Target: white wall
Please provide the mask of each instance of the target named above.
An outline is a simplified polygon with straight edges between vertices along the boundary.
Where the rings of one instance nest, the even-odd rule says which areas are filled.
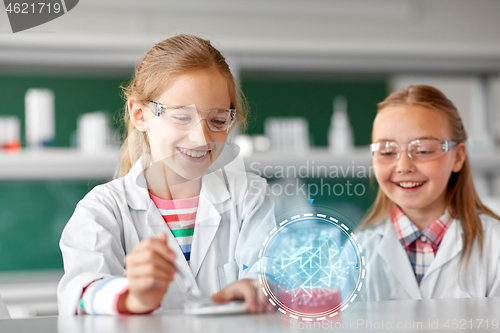
[[[179,32],[191,33],[215,40],[221,49],[244,69],[289,69],[346,71],[351,72],[416,70],[451,71],[500,71],[500,1],[496,0],[235,0],[81,0],[75,8],[63,16],[41,26],[12,35],[5,10],[0,13],[0,70],[20,70],[29,68],[98,68],[110,71],[129,71],[153,43]]]

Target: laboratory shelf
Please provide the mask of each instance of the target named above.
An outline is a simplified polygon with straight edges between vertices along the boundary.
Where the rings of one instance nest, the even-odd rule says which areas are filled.
[[[119,150],[113,150],[92,154],[85,154],[76,148],[54,148],[34,151],[25,149],[13,156],[6,153],[0,154],[0,180],[53,180],[76,179],[109,179],[113,178],[119,159]],[[308,151],[302,152],[279,151],[257,152],[245,158],[246,170],[267,178],[285,178],[289,177],[314,178],[330,177],[339,178],[361,178],[373,176],[373,171],[369,149],[363,146],[345,154],[333,154],[326,148],[312,148]],[[472,169],[475,174],[490,175],[500,175],[500,150],[492,152],[475,152],[469,153]]]
[[[108,179],[112,178],[117,167],[119,156],[119,150],[113,150],[91,154],[85,153],[75,148],[52,148],[48,149],[34,150],[23,149],[19,153],[12,155],[5,153],[0,153],[0,180],[54,180],[77,179]]]

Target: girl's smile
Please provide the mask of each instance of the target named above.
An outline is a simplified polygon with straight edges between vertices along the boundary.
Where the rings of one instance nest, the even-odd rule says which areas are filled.
[[[189,160],[189,161],[196,162],[202,162],[206,160],[209,156],[209,153],[212,151],[208,149],[199,149],[201,148],[195,149],[191,149],[180,147],[176,147],[176,148],[181,154],[183,156]]]
[[[398,186],[403,190],[407,191],[408,192],[415,191],[421,188],[426,182],[424,181],[410,181],[406,180],[404,181],[394,181],[393,183],[397,186]]]

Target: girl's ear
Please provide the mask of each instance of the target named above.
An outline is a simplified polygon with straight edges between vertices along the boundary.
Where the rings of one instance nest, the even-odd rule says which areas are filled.
[[[149,111],[147,106],[141,102],[133,98],[131,98],[127,101],[128,105],[129,113],[131,121],[138,130],[142,132],[146,131],[149,127],[148,126],[146,112]]]
[[[452,172],[459,172],[461,169],[467,155],[466,144],[462,142],[455,146],[456,152],[455,157],[455,161],[453,167]]]

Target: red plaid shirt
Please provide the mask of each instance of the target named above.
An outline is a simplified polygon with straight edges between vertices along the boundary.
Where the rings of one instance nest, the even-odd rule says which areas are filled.
[[[391,211],[391,218],[392,224],[397,236],[408,255],[418,283],[419,284],[432,262],[438,250],[440,243],[453,219],[453,218],[447,211],[438,219],[432,223],[425,229],[421,231],[417,228],[401,210],[396,204]]]

